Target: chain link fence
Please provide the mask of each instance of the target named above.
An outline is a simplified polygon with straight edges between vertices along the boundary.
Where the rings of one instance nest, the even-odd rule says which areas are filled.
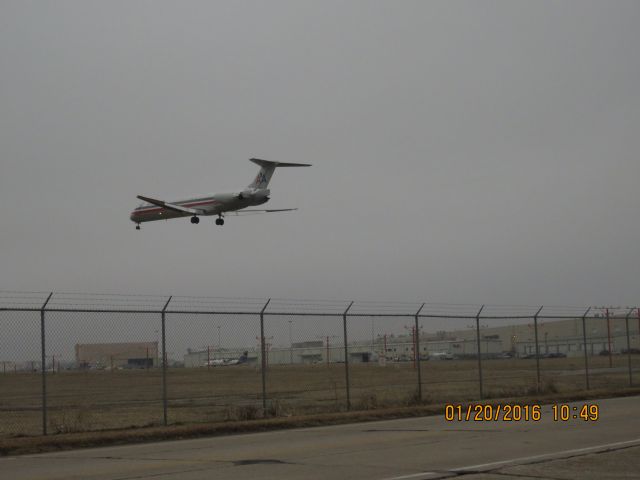
[[[640,364],[640,310],[635,307],[583,308],[353,302],[172,296],[97,295],[38,292],[0,292],[0,436],[37,435],[109,429],[225,421],[419,404],[454,402],[545,393],[618,388],[635,385]]]

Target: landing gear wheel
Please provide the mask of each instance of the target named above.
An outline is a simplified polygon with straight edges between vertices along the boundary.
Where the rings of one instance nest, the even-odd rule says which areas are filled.
[[[138,225],[140,224],[136,225],[135,229],[136,227],[136,230],[140,230],[140,225]]]
[[[217,224],[215,225],[224,225],[224,220],[220,215],[220,217],[216,219],[215,223]]]
[[[195,216],[191,217],[191,220],[190,220],[192,224],[198,224],[200,220],[197,216]]]

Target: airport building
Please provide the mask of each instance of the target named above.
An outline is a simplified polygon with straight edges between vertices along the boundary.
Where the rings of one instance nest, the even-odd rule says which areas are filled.
[[[75,357],[77,369],[106,369],[129,368],[148,368],[160,365],[158,342],[133,342],[131,343],[111,343],[75,344]]]
[[[306,342],[292,343],[290,347],[286,346],[274,346],[267,343],[265,352],[267,363],[271,365],[337,363],[345,363],[345,350],[343,345],[337,344],[328,346],[322,341],[310,341]],[[393,362],[408,362],[413,360],[415,347],[411,338],[402,336],[390,339],[385,343],[383,339],[379,339],[373,342],[354,342],[349,345],[348,354],[350,363]],[[214,365],[217,360],[238,358],[248,349],[240,348],[229,349],[189,350],[184,357],[184,367],[203,367],[209,365]],[[425,339],[420,346],[420,357],[423,359],[443,357],[455,351],[457,345],[461,346],[461,353],[467,350],[469,354],[475,354],[476,341],[461,342],[452,340],[445,340],[429,341]],[[260,365],[261,351],[254,347],[248,350],[247,364]],[[489,352],[496,355],[500,353],[502,346],[500,342],[493,340],[483,342],[483,348],[487,348]]]
[[[501,320],[502,326],[481,325],[479,343],[475,328],[420,334],[420,359],[476,358],[479,344],[481,355],[487,358],[496,358],[507,355],[517,357],[523,357],[536,354],[534,321],[527,322],[521,319]],[[598,317],[585,319],[584,328],[582,318],[555,320],[538,320],[538,345],[540,355],[559,354],[569,356],[584,356],[585,336],[587,355],[597,355],[610,349],[614,353],[624,353],[627,348],[627,335],[625,318],[619,317],[606,318]],[[336,338],[332,344],[322,340],[292,343],[288,346],[266,344],[267,364],[288,364],[342,363],[346,360],[344,348]],[[414,340],[412,335],[380,335],[374,340],[349,342],[349,363],[388,362],[405,362],[414,360]],[[184,366],[189,367],[206,366],[208,361],[221,358],[232,359],[237,358],[248,350],[248,364],[259,364],[261,353],[259,347],[254,346],[250,349],[242,347],[218,350],[190,351],[184,358]],[[639,320],[629,321],[629,344],[632,349],[640,349]]]
[[[588,318],[583,322],[581,318],[557,320],[538,320],[538,346],[540,354],[563,354],[569,356],[583,356],[586,342],[587,355],[597,355],[601,352],[611,349],[611,353],[623,353],[627,348],[627,333],[625,317],[616,316],[608,320],[604,317]],[[494,353],[484,345],[490,341],[499,346],[498,351],[509,352],[519,357],[536,354],[534,320],[524,323],[501,326],[481,326],[480,331],[480,347],[482,353]],[[477,339],[475,328],[446,332],[446,336],[457,341],[452,345],[451,354],[461,354],[464,350],[475,354]],[[631,348],[640,348],[640,337],[638,333],[640,325],[638,319],[629,320],[629,342]]]

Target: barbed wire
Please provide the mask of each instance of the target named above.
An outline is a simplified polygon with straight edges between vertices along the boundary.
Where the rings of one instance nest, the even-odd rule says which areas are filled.
[[[609,308],[611,317],[628,314],[638,307],[598,307],[558,306],[456,304],[452,303],[391,301],[372,300],[352,302],[345,300],[272,298],[209,296],[181,295],[176,296],[144,294],[54,292],[45,308],[56,311],[94,310],[98,313],[122,310],[139,310],[147,312],[160,312],[171,297],[166,313],[179,312],[208,313],[259,313],[269,301],[265,314],[270,315],[282,314],[287,315],[303,314],[310,315],[342,315],[348,309],[349,316],[414,316],[420,311],[419,317],[458,318],[481,318],[506,319],[529,318],[578,318],[587,314],[591,317],[602,317],[604,308]],[[3,290],[0,294],[0,309],[23,309],[35,310],[42,307],[51,292]]]

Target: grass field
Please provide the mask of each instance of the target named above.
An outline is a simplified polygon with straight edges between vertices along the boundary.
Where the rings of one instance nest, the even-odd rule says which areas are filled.
[[[145,370],[85,371],[63,371],[47,375],[48,433],[64,433],[161,425],[163,421],[162,372],[157,369]],[[172,425],[252,419],[263,417],[261,371],[254,366],[242,365],[218,368],[170,369],[167,373],[168,421]],[[283,417],[302,414],[345,411],[347,407],[345,368],[343,364],[321,365],[272,365],[267,372],[267,415]],[[389,406],[400,406],[420,403],[418,397],[417,371],[410,362],[381,366],[374,364],[350,364],[350,394],[352,409],[363,410]],[[37,373],[0,373],[0,437],[42,434],[41,376]],[[423,361],[421,370],[423,404],[470,401],[480,398],[477,360]],[[536,391],[536,360],[511,360],[483,360],[484,398],[492,398],[524,396]],[[540,359],[542,390],[549,392],[571,393],[586,389],[583,358]],[[614,356],[611,369],[608,357],[589,357],[590,387],[594,389],[622,388],[629,385],[627,356]],[[635,384],[640,383],[640,356],[635,355],[632,360]]]

